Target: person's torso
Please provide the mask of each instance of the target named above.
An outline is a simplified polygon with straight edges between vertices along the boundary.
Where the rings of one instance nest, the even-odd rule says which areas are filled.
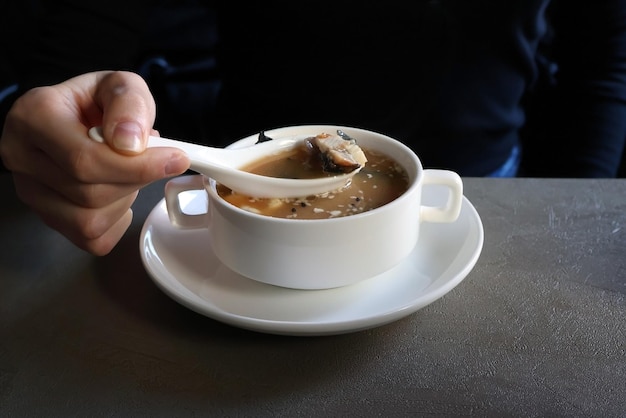
[[[482,175],[493,170],[507,158],[524,118],[521,102],[526,91],[536,77],[535,54],[537,46],[545,32],[544,10],[550,0],[472,1],[422,1],[413,2],[354,2],[272,1],[238,7],[226,3],[218,8],[219,50],[218,63],[222,76],[222,93],[217,104],[221,134],[228,141],[266,129],[293,124],[326,123],[356,126],[385,133],[406,143],[418,153],[426,166],[452,168],[466,175]]]

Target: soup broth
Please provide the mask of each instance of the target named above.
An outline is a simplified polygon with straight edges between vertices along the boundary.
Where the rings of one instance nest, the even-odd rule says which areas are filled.
[[[293,219],[326,219],[359,214],[387,204],[397,198],[407,190],[409,182],[407,173],[403,167],[385,154],[363,148],[368,163],[352,179],[349,185],[337,191],[299,198],[253,198],[239,194],[220,184],[217,185],[217,192],[226,201],[244,210],[268,216]],[[243,167],[247,171],[272,177],[295,178],[306,178],[319,177],[319,169],[311,166],[305,154],[299,155],[297,150],[282,158],[265,160]]]

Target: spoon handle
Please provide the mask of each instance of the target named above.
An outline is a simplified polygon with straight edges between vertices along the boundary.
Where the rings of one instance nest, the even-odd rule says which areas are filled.
[[[193,170],[195,165],[204,167],[216,165],[221,166],[225,169],[229,167],[238,168],[248,163],[267,155],[271,155],[293,147],[298,140],[292,137],[288,138],[278,139],[235,149],[214,147],[178,140],[163,137],[149,136],[147,148],[160,147],[173,147],[184,151],[190,159]],[[103,143],[104,141],[101,127],[92,127],[89,131],[89,136],[95,141]]]
[[[312,195],[342,188],[355,172],[329,177],[322,177],[314,179],[295,179],[268,177],[240,170],[240,168],[251,162],[293,147],[299,139],[293,137],[274,140],[239,148],[215,148],[161,137],[149,136],[148,147],[175,147],[186,152],[190,160],[192,170],[211,178],[233,190],[249,196],[260,197],[295,197]],[[104,141],[100,127],[92,127],[88,133],[92,140],[103,143]]]
[[[185,152],[189,158],[191,163],[191,167],[195,172],[195,166],[205,166],[208,164],[212,166],[224,166],[225,168],[229,165],[230,155],[225,149],[212,147],[161,137],[149,136],[147,147],[151,148],[158,147],[172,147],[177,148]]]
[[[242,185],[240,189],[249,191],[246,184],[253,175],[239,170],[235,167],[227,165],[229,163],[237,163],[239,153],[235,153],[231,150],[209,147],[187,142],[161,137],[153,136],[149,136],[147,148],[160,147],[172,147],[180,149],[186,153],[190,161],[190,169],[197,172],[211,177],[219,182],[223,182],[232,187],[233,184]],[[90,128],[88,134],[91,139],[97,142],[104,143],[104,138],[102,134],[102,128],[99,126]],[[232,155],[236,158],[229,159]]]
[[[197,144],[161,137],[153,136],[149,136],[147,146],[148,148],[161,147],[172,147],[177,148],[185,152],[190,159],[192,166],[199,164],[204,165],[208,164],[228,165],[230,153],[226,150],[221,148],[215,148]],[[92,127],[89,131],[90,138],[100,143],[104,143],[101,127]]]

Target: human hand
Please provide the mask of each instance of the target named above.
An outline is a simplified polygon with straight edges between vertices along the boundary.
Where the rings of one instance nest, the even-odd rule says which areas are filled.
[[[80,248],[97,255],[104,255],[112,250],[130,225],[132,218],[131,206],[140,188],[154,181],[183,173],[189,166],[189,161],[184,152],[173,148],[146,148],[147,138],[151,133],[155,115],[155,104],[146,84],[138,75],[126,72],[97,72],[81,75],[54,86],[34,88],[18,99],[7,116],[0,144],[0,155],[5,166],[12,172],[17,193],[20,199],[33,209],[47,225],[59,231]],[[88,128],[102,125],[105,145],[88,138]]]

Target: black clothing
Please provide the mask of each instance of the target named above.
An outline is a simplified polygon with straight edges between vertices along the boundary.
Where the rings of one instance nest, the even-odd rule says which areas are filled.
[[[528,86],[532,86],[537,75],[533,52],[545,30],[542,8],[546,1],[512,0],[514,1],[400,2],[392,7],[386,2],[355,3],[346,7],[345,2],[319,7],[319,2],[264,2],[255,7],[249,6],[245,17],[227,2],[218,12],[222,15],[220,36],[223,46],[218,57],[228,67],[223,67],[223,95],[219,104],[219,120],[225,121],[227,130],[239,136],[277,125],[316,122],[353,125],[385,133],[411,146],[421,158],[425,166],[451,168],[464,175],[481,176],[493,171],[505,162],[517,140],[517,133],[525,119],[520,103]]]
[[[413,2],[356,2],[268,1],[242,5],[235,2],[121,2],[117,0],[97,3],[78,1],[54,2],[35,27],[40,31],[19,73],[21,87],[58,82],[82,72],[103,69],[131,69],[145,74],[157,101],[157,127],[163,135],[206,140],[221,146],[264,129],[293,124],[324,123],[351,125],[385,133],[413,147],[426,167],[450,168],[465,176],[484,176],[504,164],[514,145],[522,143],[524,175],[615,177],[626,137],[626,0],[598,0],[591,5],[579,0],[417,0]],[[208,95],[212,98],[201,102],[206,112],[193,112],[188,104]],[[169,18],[157,21],[169,27],[151,28],[155,15]],[[216,61],[202,61],[202,56],[209,56]],[[173,13],[180,6],[185,11]]]

